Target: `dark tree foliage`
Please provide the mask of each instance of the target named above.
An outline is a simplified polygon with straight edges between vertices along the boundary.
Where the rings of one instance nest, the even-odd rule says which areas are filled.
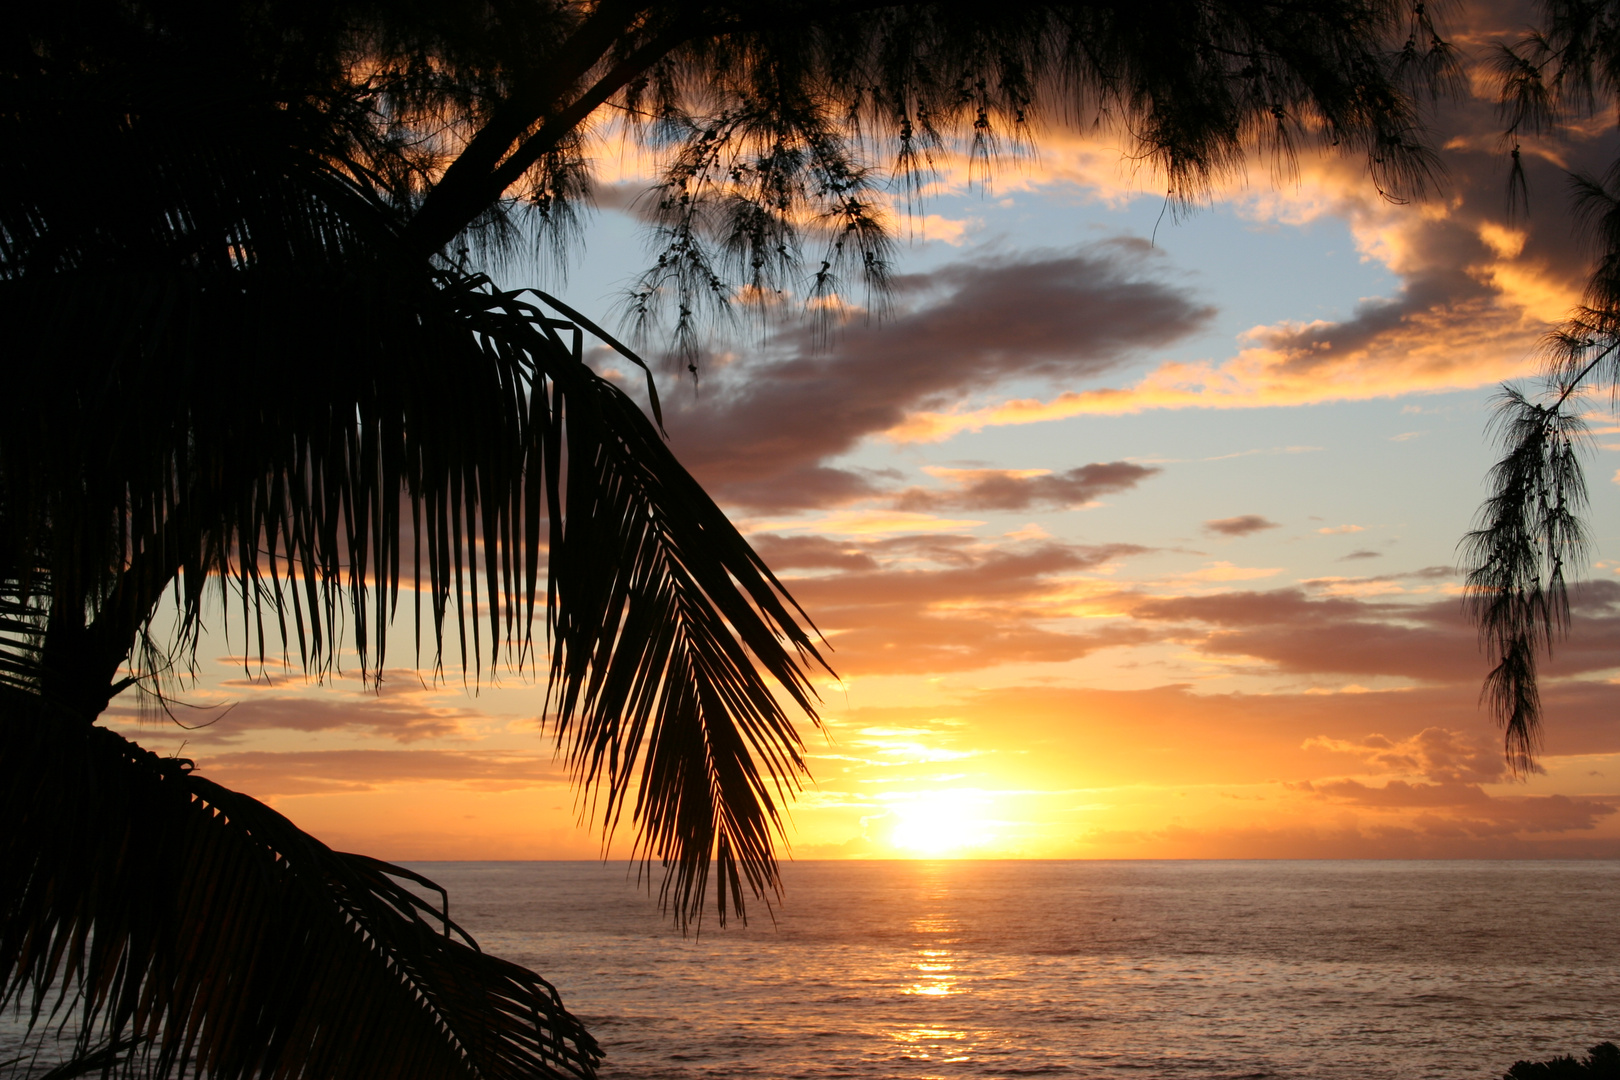
[[[1505,453],[1490,475],[1492,492],[1462,546],[1467,569],[1468,611],[1479,626],[1482,644],[1494,665],[1481,694],[1504,731],[1507,760],[1518,774],[1534,770],[1543,715],[1538,686],[1538,663],[1569,630],[1568,582],[1584,567],[1586,490],[1580,457],[1585,441],[1582,416],[1592,408],[1592,393],[1620,383],[1620,161],[1616,162],[1605,177],[1570,174],[1570,193],[1594,260],[1582,303],[1545,341],[1543,387],[1534,395],[1506,386],[1499,400],[1496,431]],[[1539,28],[1514,44],[1498,46],[1497,64],[1506,137],[1511,148],[1510,204],[1527,207],[1518,139],[1523,135],[1554,133],[1574,118],[1591,116],[1620,105],[1620,5],[1582,0],[1541,0]]]
[[[1567,1055],[1557,1056],[1541,1062],[1519,1061],[1505,1074],[1503,1080],[1620,1080],[1620,1050],[1613,1043],[1605,1042],[1592,1047],[1583,1060]]]
[[[455,923],[399,880],[432,887],[416,874],[362,856],[334,853],[263,804],[194,775],[186,761],[160,758],[99,726],[27,722],[37,703],[15,702],[0,719],[0,755],[23,766],[0,792],[0,807],[13,836],[0,850],[0,876],[28,875],[34,882],[0,928],[0,965],[32,975],[32,993],[17,1002],[35,1022],[64,1020],[100,1038],[78,1048],[81,1059],[120,1046],[138,1050],[142,1065],[156,1075],[378,1075],[427,1080],[464,1074],[505,1078],[591,1074],[599,1054],[595,1042],[565,1010],[552,987],[522,967],[483,954]],[[83,991],[73,1003],[51,993],[51,968],[64,966]]]
[[[1399,0],[1149,0],[1049,3],[552,0],[63,0],[10,12],[0,42],[0,300],[9,413],[0,437],[0,998],[39,1026],[76,1016],[72,1067],[234,1077],[590,1074],[597,1048],[539,978],[489,958],[401,882],[432,888],[402,869],[329,850],[265,807],[94,726],[111,699],[132,687],[161,703],[190,668],[206,614],[218,610],[258,664],[285,658],[319,679],[346,662],[380,683],[392,631],[408,620],[418,666],[475,680],[499,667],[546,677],[549,727],[608,833],[628,814],[644,864],[664,864],[663,897],[683,922],[704,910],[711,872],[718,917],[775,892],[782,803],[805,777],[795,716],[816,717],[811,671],[824,666],[811,622],[671,453],[653,416],[585,363],[587,337],[637,365],[635,354],[553,296],[496,288],[484,274],[532,246],[560,261],[590,195],[592,140],[624,139],[662,163],[649,203],[657,255],[629,300],[634,323],[695,363],[700,319],[743,304],[821,304],[863,288],[880,299],[888,274],[887,192],[919,190],[934,155],[965,145],[983,164],[1049,126],[1119,125],[1185,201],[1256,148],[1285,163],[1297,144],[1327,142],[1365,159],[1372,183],[1395,198],[1420,192],[1430,172],[1416,102],[1447,79],[1449,55],[1421,5]]]

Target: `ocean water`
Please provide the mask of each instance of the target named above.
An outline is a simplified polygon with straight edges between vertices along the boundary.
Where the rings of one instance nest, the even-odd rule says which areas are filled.
[[[772,919],[760,908],[747,925],[682,937],[618,863],[413,863],[450,890],[453,915],[491,952],[529,966],[553,982],[608,1050],[602,1080],[717,1078],[908,1080],[1011,1077],[1353,1078],[1359,1080],[1498,1077],[1517,1060],[1575,1052],[1620,1034],[1620,864],[1608,862],[804,862],[785,865],[786,898]]]

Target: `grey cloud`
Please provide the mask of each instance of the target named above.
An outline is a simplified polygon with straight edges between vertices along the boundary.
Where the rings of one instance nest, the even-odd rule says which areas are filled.
[[[463,734],[462,721],[479,715],[470,709],[437,707],[371,696],[356,700],[273,695],[266,695],[177,714],[187,727],[186,738],[196,744],[230,743],[253,731],[266,730],[298,731],[307,733],[346,730],[390,738],[402,743],[438,738],[452,738]],[[124,705],[108,710],[111,716],[134,717],[134,706]]]
[[[841,543],[822,536],[787,537],[771,534],[760,534],[750,537],[751,544],[769,566],[778,571],[793,569],[834,569],[850,571],[872,571],[878,568],[878,562],[869,551],[862,550],[859,545]]]
[[[1013,470],[963,470],[954,476],[956,487],[948,489],[911,488],[895,496],[894,506],[905,511],[931,511],[947,509],[990,511],[1020,511],[1038,507],[1056,509],[1082,506],[1101,496],[1130,490],[1143,480],[1163,470],[1117,460],[1110,463],[1093,463],[1061,473],[1037,476],[1022,476]]]
[[[1345,597],[1312,597],[1302,589],[1281,589],[1264,592],[1236,592],[1202,596],[1126,599],[1135,618],[1153,621],[1201,622],[1213,628],[1197,647],[1215,655],[1252,657],[1291,672],[1401,676],[1431,682],[1477,683],[1489,668],[1479,650],[1477,633],[1454,597],[1429,603]],[[1544,667],[1553,676],[1602,671],[1620,666],[1620,583],[1598,581],[1579,584],[1572,592],[1573,630]]]
[[[913,410],[944,408],[969,394],[1018,377],[1072,382],[1105,373],[1143,350],[1172,344],[1205,326],[1214,312],[1153,277],[1142,255],[1120,244],[1065,254],[1039,253],[1013,258],[979,260],[897,279],[897,314],[840,330],[829,344],[819,344],[813,331],[799,327],[728,365],[709,371],[697,392],[665,393],[672,449],[721,502],[766,511],[794,510],[880,494],[886,490],[879,476],[827,466],[825,461],[852,450],[863,438],[889,430]]]
[[[1369,808],[1393,810],[1423,808],[1450,813],[1420,815],[1412,823],[1423,832],[1436,836],[1504,836],[1519,833],[1555,833],[1590,830],[1617,811],[1609,802],[1560,795],[1507,798],[1494,798],[1472,784],[1412,784],[1394,780],[1379,788],[1348,780],[1314,784],[1314,791],[1337,802]]]
[[[1051,613],[1040,604],[1063,576],[1095,570],[1110,562],[1148,551],[1140,546],[1119,544],[1092,546],[1046,543],[992,549],[969,537],[908,536],[852,543],[773,538],[760,546],[767,559],[777,552],[804,569],[841,569],[847,571],[787,580],[792,593],[830,634],[832,666],[842,675],[974,670],[1011,662],[1051,662],[1071,660],[1109,646],[1144,643],[1157,635],[1147,628],[1110,625],[1083,634],[1050,627]],[[863,557],[872,561],[872,568],[862,568]]]
[[[1228,518],[1208,520],[1203,523],[1204,529],[1209,532],[1231,537],[1243,537],[1262,531],[1281,527],[1279,523],[1274,522],[1260,515],[1248,514]]]
[[[549,755],[530,755],[495,751],[471,752],[440,750],[331,750],[302,752],[249,751],[217,754],[198,759],[199,772],[211,779],[259,797],[302,794],[369,791],[387,783],[432,781],[451,782],[485,790],[498,791],[569,782],[567,768]]]
[[[1330,577],[1302,579],[1301,584],[1307,587],[1324,587],[1371,583],[1413,581],[1437,581],[1457,578],[1461,576],[1457,568],[1446,566],[1430,566],[1415,570],[1394,572],[1384,574],[1355,577]]]

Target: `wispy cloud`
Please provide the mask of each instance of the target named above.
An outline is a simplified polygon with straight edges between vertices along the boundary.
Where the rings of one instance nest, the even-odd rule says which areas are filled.
[[[1249,514],[1226,518],[1209,520],[1202,523],[1205,531],[1229,537],[1245,537],[1261,531],[1282,527],[1278,524],[1260,515]]]
[[[933,467],[925,470],[951,484],[943,489],[911,487],[894,496],[894,506],[911,511],[954,509],[985,511],[1020,511],[1034,508],[1067,509],[1084,506],[1104,495],[1125,492],[1163,470],[1123,461],[1090,464],[1059,473],[1043,470],[959,469]]]

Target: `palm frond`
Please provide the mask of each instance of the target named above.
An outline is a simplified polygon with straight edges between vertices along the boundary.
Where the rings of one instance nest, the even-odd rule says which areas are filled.
[[[22,1009],[32,1029],[54,1024],[74,1032],[66,1053],[82,1062],[114,1046],[124,1059],[101,1062],[116,1074],[164,1077],[201,1073],[222,1080],[262,1076],[475,1078],[592,1077],[601,1051],[548,984],[523,968],[483,954],[458,926],[410,887],[437,888],[416,874],[375,860],[333,852],[266,806],[194,775],[188,761],[159,758],[104,729],[63,721],[34,698],[7,692],[0,703],[0,926],[0,1005]]]
[[[538,374],[529,414],[531,424],[550,416],[540,461],[531,460],[531,484],[545,467],[551,529],[547,567],[548,626],[553,636],[549,710],[578,782],[588,791],[600,790],[601,823],[611,835],[633,786],[637,846],[646,866],[656,859],[668,869],[660,894],[683,921],[702,912],[712,862],[719,880],[718,918],[745,913],[744,890],[766,896],[779,887],[772,837],[782,829],[776,800],[797,786],[805,772],[798,733],[759,669],[783,689],[797,708],[814,719],[816,697],[805,673],[810,665],[826,666],[799,620],[809,621],[719,508],[674,458],[657,430],[633,401],[578,360],[585,331],[616,345],[594,325],[558,320],[513,294],[468,293],[469,302],[484,302],[470,321],[486,350],[532,356]],[[537,292],[540,303],[561,306]]]
[[[777,879],[770,835],[780,830],[777,800],[803,776],[797,733],[770,686],[814,718],[809,666],[822,665],[801,610],[674,456],[640,406],[581,361],[587,332],[638,364],[635,355],[552,296],[499,292],[481,277],[445,271],[423,280],[357,264],[339,278],[237,270],[248,286],[223,294],[194,281],[107,283],[96,294],[121,334],[164,344],[143,351],[108,343],[96,361],[108,391],[88,400],[41,386],[51,408],[0,435],[12,502],[42,504],[32,533],[53,545],[53,566],[82,567],[77,595],[53,577],[53,603],[32,613],[43,643],[34,680],[59,705],[86,684],[105,697],[133,645],[160,637],[149,623],[171,581],[182,623],[168,654],[149,655],[140,674],[149,677],[194,651],[210,594],[224,599],[228,627],[247,656],[281,655],[322,675],[352,646],[362,676],[379,679],[400,600],[404,597],[428,666],[457,661],[473,680],[489,666],[540,667],[534,621],[543,581],[555,720],[582,783],[603,785],[602,821],[611,831],[637,776],[634,818],[645,856],[672,867],[665,895],[684,919],[702,906],[711,859],[729,886],[718,910],[741,910],[740,882],[767,892]],[[324,391],[261,381],[273,358],[301,351],[323,371]],[[94,616],[78,636],[52,637],[51,611],[73,610],[75,594]],[[201,361],[221,341],[235,341],[265,363],[213,369]],[[22,304],[59,295],[58,279],[0,288],[0,301]],[[32,377],[49,382],[85,367],[45,362]],[[43,332],[42,361],[66,337]],[[281,318],[321,306],[319,319]],[[618,739],[615,753],[590,747]]]

